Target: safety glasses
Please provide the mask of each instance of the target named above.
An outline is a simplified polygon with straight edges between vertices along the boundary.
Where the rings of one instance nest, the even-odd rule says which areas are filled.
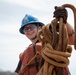
[[[31,24],[29,27],[25,27],[23,31],[24,33],[28,31],[29,29],[32,30],[36,28],[37,26],[35,24]]]

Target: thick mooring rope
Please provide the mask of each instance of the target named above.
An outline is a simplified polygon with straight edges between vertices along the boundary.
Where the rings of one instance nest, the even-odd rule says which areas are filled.
[[[68,36],[66,26],[63,22],[63,20],[61,17],[59,20],[59,31],[57,28],[57,22],[58,20],[56,19],[51,22],[53,23],[48,24],[42,28],[43,29],[39,32],[38,37],[41,42],[42,42],[43,46],[42,52],[41,53],[44,60],[44,63],[37,74],[38,75],[64,75],[64,67],[67,67],[69,63],[68,57],[72,56],[71,55],[72,47],[68,45]],[[69,4],[65,4],[60,7],[68,7],[72,9],[74,14],[74,26],[75,30],[74,28],[75,32],[74,47],[76,50],[76,9],[73,5]]]
[[[64,19],[60,18],[59,30],[58,31],[57,24],[57,19],[54,19],[51,23],[44,26],[41,31],[39,31],[38,37],[41,42],[42,42],[42,46],[43,48],[41,54],[44,60],[44,63],[37,74],[38,75],[63,75],[63,68],[68,66],[69,64],[68,56],[69,58],[71,55],[71,50],[72,50],[71,46],[68,45],[68,35],[67,31],[66,26],[63,22],[63,20]]]

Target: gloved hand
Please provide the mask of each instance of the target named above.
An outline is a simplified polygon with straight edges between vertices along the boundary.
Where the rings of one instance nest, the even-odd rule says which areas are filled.
[[[55,17],[59,19],[61,16],[63,18],[63,22],[66,23],[67,23],[67,18],[68,14],[66,9],[64,8],[55,6],[55,10],[53,14],[55,15],[52,17]]]

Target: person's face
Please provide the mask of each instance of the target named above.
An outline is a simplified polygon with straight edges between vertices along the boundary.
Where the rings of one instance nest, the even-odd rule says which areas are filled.
[[[34,24],[29,24],[25,26],[24,29],[24,33],[30,40],[34,38],[37,34],[37,26]]]

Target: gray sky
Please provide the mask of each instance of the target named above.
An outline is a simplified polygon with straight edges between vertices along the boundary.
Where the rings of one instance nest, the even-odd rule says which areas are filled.
[[[54,7],[57,6],[61,6],[61,5],[69,3],[70,4],[74,4],[72,5],[76,6],[76,1],[74,0],[17,0],[19,1],[13,0],[0,0],[0,69],[14,71],[17,65],[19,58],[18,59],[20,52],[24,51],[27,46],[31,43],[25,36],[19,33],[19,27],[20,29],[22,19],[25,15],[27,13],[37,17],[38,19],[46,24],[52,21],[50,20],[53,20],[53,15]],[[76,65],[75,66],[76,60],[75,61],[76,51],[74,50],[73,49],[72,56],[68,59],[70,59],[70,63],[69,67],[72,74],[73,75],[75,75]],[[69,17],[68,15],[68,21],[72,26],[73,27],[74,27],[73,14],[71,10],[70,9],[66,9],[68,10]]]

